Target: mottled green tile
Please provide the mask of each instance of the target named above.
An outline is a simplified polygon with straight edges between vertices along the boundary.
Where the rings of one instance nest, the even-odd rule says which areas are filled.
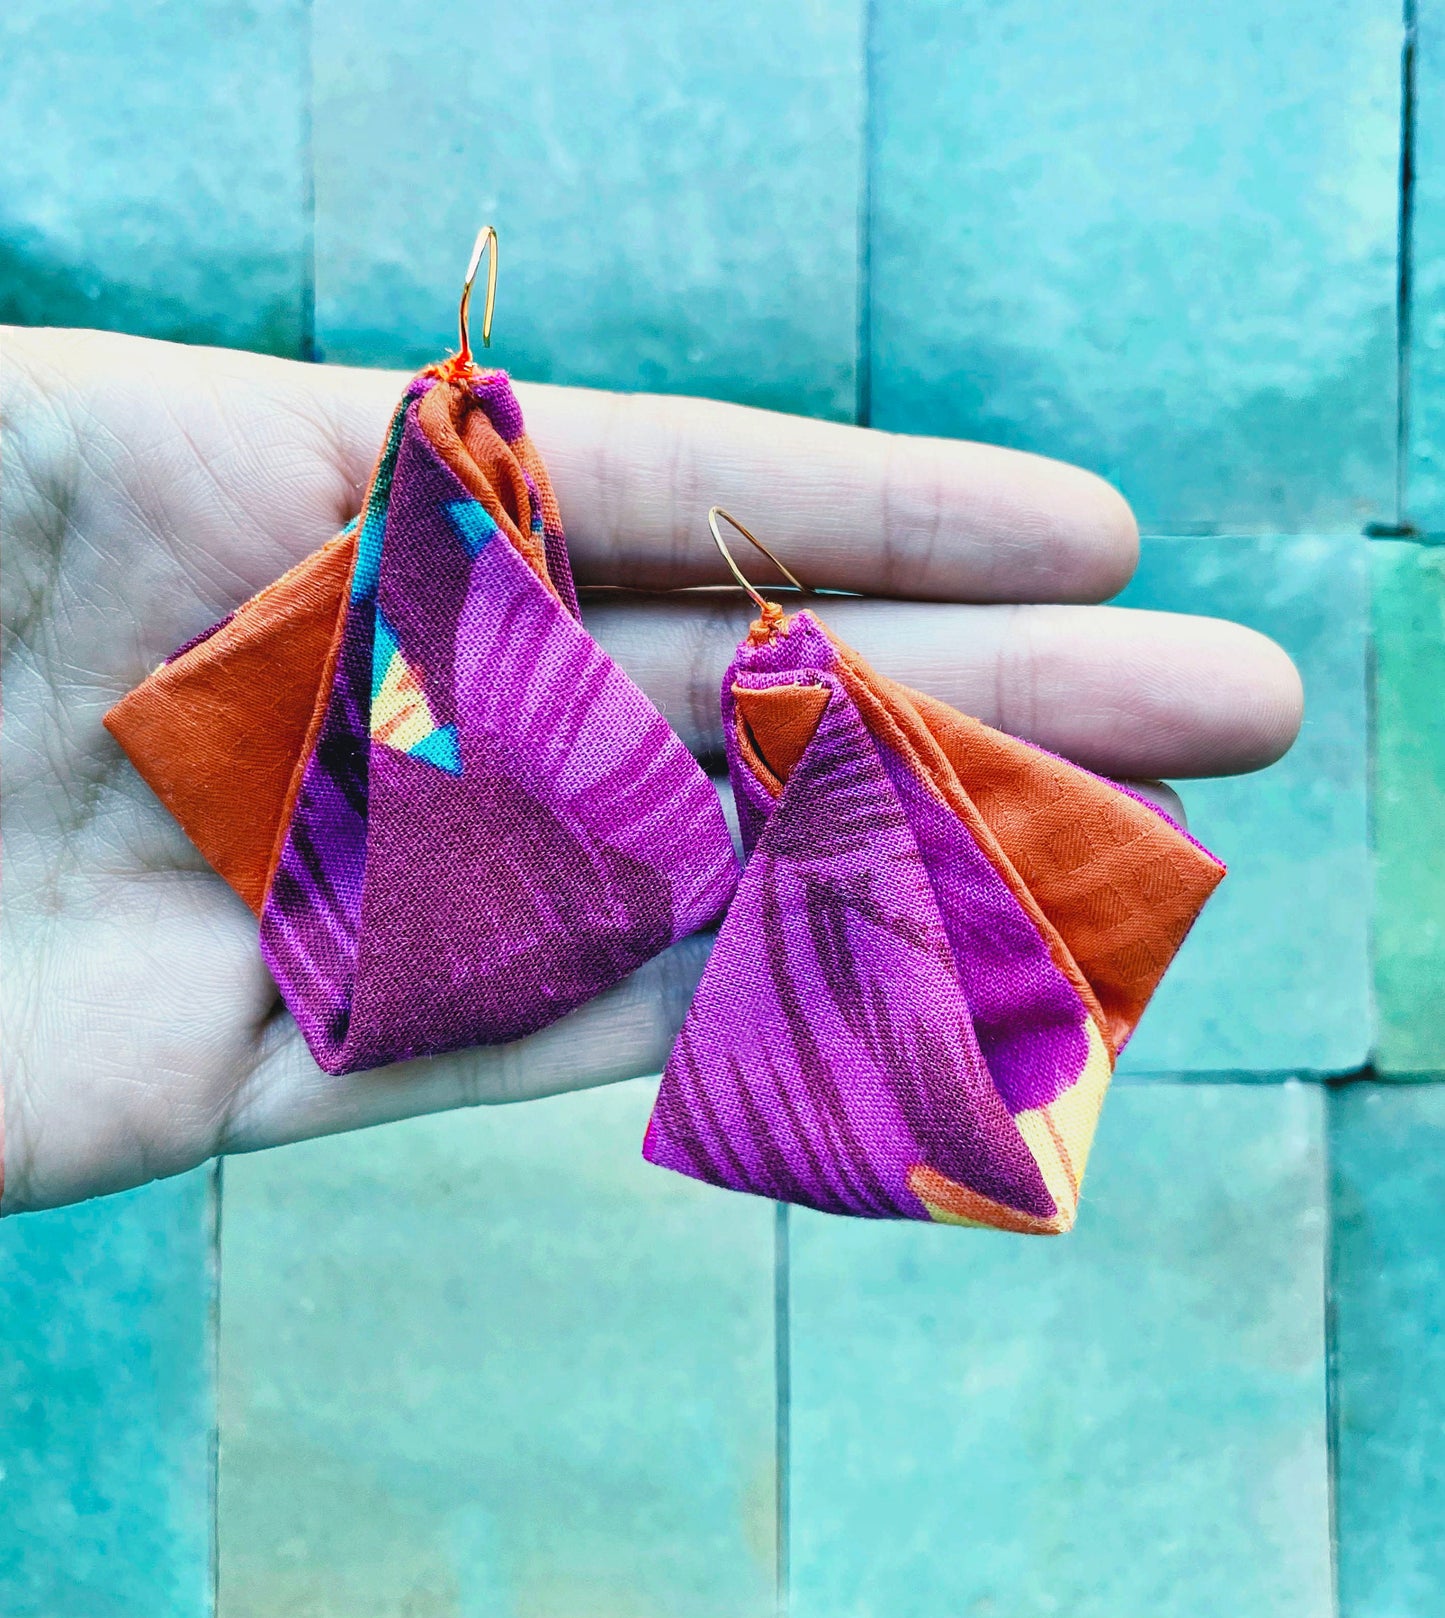
[[[1191,933],[1122,1058],[1121,1071],[1349,1072],[1366,1062],[1371,1043],[1369,924],[1371,894],[1367,794],[1367,667],[1370,604],[1369,541],[1357,538],[1272,538],[1145,541],[1136,578],[1120,599],[1126,605],[1219,616],[1244,623],[1276,639],[1297,662],[1305,688],[1305,719],[1299,739],[1285,759],[1259,775],[1179,783],[1194,835],[1225,860],[1230,872]]]
[[[1331,1618],[1325,1367],[1324,1095],[1317,1086],[1157,1085],[1119,1088],[1108,1101],[1075,1233],[1048,1240],[921,1225],[854,1222],[805,1213],[791,1219],[791,1618],[1221,1618]]]
[[[988,439],[1078,461],[1120,484],[1150,532],[1358,531],[1365,520],[1394,519],[1395,337],[1400,0],[1288,0],[1185,6],[1166,0],[1000,5],[983,0],[878,0],[874,16],[870,263],[872,420],[887,428]]]
[[[327,358],[402,364],[427,363],[453,342],[460,279],[475,232],[485,220],[497,224],[502,252],[492,361],[531,379],[712,395],[848,418],[855,410],[859,243],[864,129],[863,0],[823,0],[783,8],[760,0],[600,0],[588,6],[542,0],[495,15],[455,0],[418,9],[370,0],[318,0],[315,8],[317,325]]]
[[[125,0],[10,0],[0,13],[0,321],[39,325],[91,326],[296,355],[303,349],[307,316],[308,224],[306,193],[307,0],[163,0],[140,7]]]
[[[1445,1070],[1445,794],[1445,550],[1401,542],[1377,542],[1373,548],[1375,711],[1373,803],[1375,983],[1379,1026],[1376,1066],[1385,1073],[1405,1075]]]
[[[202,1618],[211,1611],[215,1176],[209,1168],[128,1193],[64,1210],[17,1216],[0,1222],[0,1614],[14,1618]]]
[[[654,1086],[644,1081],[525,1104],[437,1116],[228,1162],[223,1242],[220,1539],[220,1611],[224,1618],[409,1618],[422,1614],[530,1618],[745,1618],[772,1613],[775,1555],[772,1205],[723,1195],[642,1163],[639,1149]]]
[[[1424,532],[1445,536],[1445,4],[1440,0],[1413,0],[1407,7],[1415,19],[1412,177],[1413,187],[1409,367],[1410,380],[1407,514]]]
[[[1334,1244],[1333,1275],[1340,1618],[1423,1618],[1445,1610],[1445,1226],[1445,1085],[1397,1086],[1359,1083],[1332,1093],[1330,1140]]]

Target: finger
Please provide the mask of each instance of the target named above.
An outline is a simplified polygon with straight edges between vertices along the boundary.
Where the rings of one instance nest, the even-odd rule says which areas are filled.
[[[814,605],[821,618],[880,671],[1099,773],[1125,778],[1209,776],[1254,770],[1281,756],[1298,732],[1303,702],[1298,674],[1282,649],[1256,632],[1224,620],[1110,607],[1046,606],[951,606],[831,599]],[[654,701],[694,752],[707,759],[722,751],[717,690],[750,613],[734,594],[699,592],[646,602],[622,596],[589,597],[583,611],[590,631]]]
[[[1177,793],[1166,783],[1155,780],[1124,780],[1116,783],[1135,795],[1144,798],[1160,809],[1183,829],[1188,830],[1187,815],[1182,801]]]
[[[1127,582],[1137,561],[1137,526],[1123,497],[1092,473],[1035,455],[971,443],[901,436],[710,401],[517,384],[524,415],[553,477],[579,582],[653,590],[729,581],[706,525],[706,510],[719,503],[755,529],[803,579],[816,585],[877,595],[939,600],[1104,601]],[[353,499],[358,501],[404,378],[397,374],[314,368],[308,372]]]
[[[973,444],[898,436],[713,402],[525,385],[518,389],[532,435],[550,464],[581,581],[654,589],[727,580],[705,526],[706,508],[719,502],[753,525],[808,582],[866,593],[927,599],[1091,601],[1116,593],[1134,570],[1138,532],[1123,498],[1094,475],[1038,456]],[[238,598],[308,552],[356,512],[405,374],[329,367],[92,333],[18,335],[9,346],[44,379],[44,388],[128,485],[151,525],[173,535],[177,558],[190,554],[210,599]],[[197,552],[198,518],[231,540]]]
[[[262,1059],[242,1087],[215,1151],[246,1151],[460,1106],[525,1100],[658,1072],[664,1065],[714,941],[710,935],[695,935],[661,954],[619,984],[546,1029],[514,1043],[410,1062],[337,1079],[319,1071],[289,1016],[277,1015]]]
[[[654,589],[728,581],[704,520],[709,506],[722,505],[756,531],[802,579],[817,586],[906,598],[989,601],[1098,601],[1118,592],[1137,560],[1137,527],[1121,495],[1091,473],[1034,455],[972,443],[902,436],[703,400],[520,385],[518,392],[532,433],[551,469],[581,581]]]

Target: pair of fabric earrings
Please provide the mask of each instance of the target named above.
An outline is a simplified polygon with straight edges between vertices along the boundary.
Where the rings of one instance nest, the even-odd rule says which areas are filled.
[[[714,788],[659,712],[583,628],[556,500],[506,375],[474,364],[466,319],[473,279],[491,247],[483,341],[488,344],[497,270],[495,232],[479,235],[463,289],[459,353],[418,375],[397,405],[359,517],[329,544],[177,652],[107,714],[106,725],[209,862],[258,914],[261,952],[318,1065],[333,1074],[522,1036],[555,1021],[687,935],[722,921],[716,945],[667,1066],[643,1147],[650,1161],[726,1187],[847,1214],[939,1220],[1041,1233],[1067,1230],[1113,1061],[1224,867],[1148,801],[876,674],[807,610],[790,617],[746,586],[761,610],[722,683],[722,723],[747,864],[741,872]]]

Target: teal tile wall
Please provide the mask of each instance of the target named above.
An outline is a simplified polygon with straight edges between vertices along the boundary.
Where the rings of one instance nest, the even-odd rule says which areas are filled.
[[[1233,0],[1185,8],[1166,0],[989,4],[976,0],[876,0],[872,30],[874,147],[870,268],[872,420],[885,427],[995,440],[1079,461],[1120,484],[1149,532],[1349,532],[1394,515],[1395,329],[1400,22],[1399,0]]]
[[[774,1210],[762,1200],[725,1197],[644,1164],[639,1150],[656,1085],[644,1080],[527,1104],[440,1115],[228,1162],[221,1329],[220,1618],[382,1618],[393,1614],[526,1615],[530,1618],[773,1618],[776,1564]]]
[[[300,353],[308,317],[306,101],[308,43],[307,0],[151,0],[11,0],[0,24],[0,322],[101,327],[193,342],[218,343],[284,354]]]
[[[0,17],[0,315],[404,366],[449,340],[459,267],[482,218],[503,229],[495,359],[532,378],[705,393],[916,432],[975,435],[1081,460],[1122,484],[1150,536],[1129,602],[1235,616],[1280,638],[1304,669],[1309,718],[1298,750],[1263,777],[1183,785],[1195,826],[1234,870],[1134,1043],[1106,1115],[1078,1232],[1061,1244],[791,1218],[642,1168],[635,1155],[647,1086],[414,1123],[228,1164],[221,1249],[205,1174],[90,1207],[0,1225],[0,1614],[210,1614],[214,1555],[223,1614],[741,1614],[1271,1614],[1381,1618],[1445,1610],[1438,1284],[1445,1043],[1445,894],[1439,883],[1445,644],[1436,538],[1444,536],[1445,0],[1183,7],[870,0],[494,8],[219,0],[13,0]],[[1369,1065],[1361,1084],[1288,1083]],[[1413,184],[1401,239],[1401,131]],[[219,1409],[219,1510],[209,1490]]]
[[[1136,578],[1119,599],[1124,605],[1216,615],[1241,621],[1277,639],[1297,661],[1306,689],[1306,717],[1299,740],[1286,758],[1260,775],[1180,784],[1193,833],[1229,865],[1231,873],[1201,917],[1124,1054],[1122,1071],[1344,1072],[1364,1066],[1371,1048],[1366,675],[1370,625],[1370,542],[1358,537],[1277,536],[1265,538],[1145,539]]]
[[[51,1213],[20,1216],[0,1223],[0,1609],[7,1618],[198,1618],[209,1611],[213,1557],[214,1345],[216,1173],[209,1167],[109,1199]]]
[[[1085,1185],[1080,1226],[1061,1242],[792,1214],[791,1578],[793,1618],[933,1618],[940,1614],[1168,1618],[1325,1618],[1330,1606],[1330,1533],[1326,1458],[1324,1093],[1316,1086],[1156,1085],[1121,1087],[1109,1101]]]
[[[864,0],[835,0],[780,7],[765,0],[604,0],[590,5],[544,0],[498,13],[456,0],[417,8],[370,0],[315,0],[317,326],[320,351],[329,359],[422,365],[453,339],[458,281],[479,223],[497,223],[502,254],[493,360],[533,379],[708,395],[848,419],[855,413],[860,199],[864,167]]]
[[[1411,234],[1408,242],[1409,344],[1405,357],[1410,373],[1409,408],[1410,435],[1406,447],[1407,517],[1423,534],[1445,538],[1445,7],[1437,0],[1406,0],[1413,59]]]
[[[1330,1138],[1334,1243],[1335,1386],[1341,1618],[1392,1618],[1441,1612],[1445,1588],[1445,1472],[1439,1460],[1445,1425],[1445,1221],[1445,1085],[1395,1086],[1368,1083],[1346,1086],[1331,1095]]]

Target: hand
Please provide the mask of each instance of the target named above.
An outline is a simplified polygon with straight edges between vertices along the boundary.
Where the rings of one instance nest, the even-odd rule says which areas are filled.
[[[354,514],[403,378],[97,334],[7,331],[0,360],[3,443],[3,1059],[5,1211],[54,1205],[181,1171],[213,1156],[456,1105],[519,1099],[659,1070],[708,952],[706,939],[691,939],[550,1029],[518,1043],[334,1079],[315,1068],[258,956],[255,918],[200,858],[100,725],[105,710],[174,648],[321,544]],[[726,581],[704,525],[707,506],[719,502],[756,527],[804,580],[879,599],[827,603],[826,619],[883,671],[1101,772],[1129,778],[1226,773],[1262,767],[1287,749],[1299,725],[1302,693],[1292,664],[1272,642],[1234,624],[1096,606],[1130,578],[1138,535],[1123,499],[1090,474],[1032,456],[970,444],[896,437],[707,402],[519,386],[530,431],[552,468],[580,584],[654,591]],[[721,755],[717,683],[750,614],[737,591],[641,598],[614,590],[584,603],[589,627],[709,763]]]

